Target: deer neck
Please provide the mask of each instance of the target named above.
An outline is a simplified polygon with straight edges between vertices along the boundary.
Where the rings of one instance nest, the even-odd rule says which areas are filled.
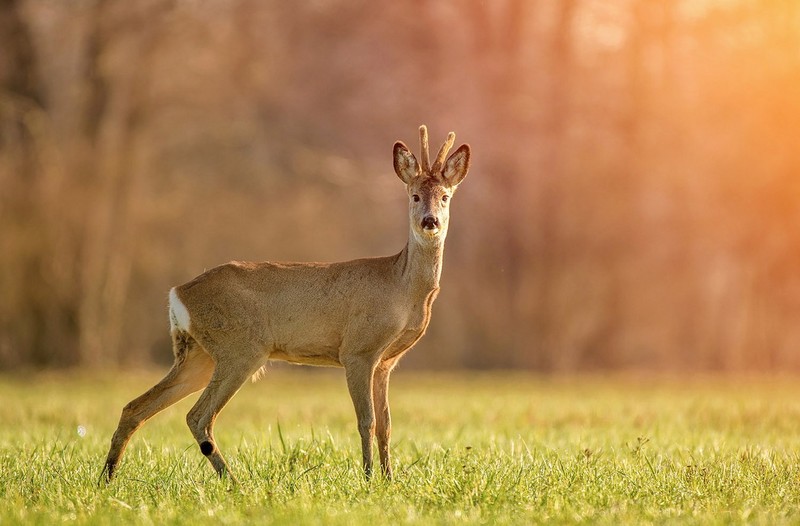
[[[410,290],[426,293],[439,288],[439,283],[443,261],[444,235],[436,242],[428,242],[417,239],[414,232],[410,232],[408,243],[398,257],[399,270],[402,280],[406,283]]]

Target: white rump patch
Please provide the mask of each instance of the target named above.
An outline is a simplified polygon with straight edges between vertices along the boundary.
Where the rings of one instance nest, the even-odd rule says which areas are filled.
[[[169,312],[171,331],[173,332],[179,329],[188,333],[190,326],[190,316],[188,311],[177,295],[176,288],[173,287],[169,293]]]

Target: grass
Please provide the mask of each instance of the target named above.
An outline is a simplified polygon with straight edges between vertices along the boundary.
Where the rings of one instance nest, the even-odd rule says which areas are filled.
[[[524,524],[551,523],[584,524],[800,524],[800,382],[790,378],[688,378],[582,377],[554,379],[516,374],[417,374],[400,371],[392,380],[395,482],[362,480],[355,418],[340,371],[270,371],[260,383],[245,386],[217,421],[217,440],[242,485],[233,489],[217,479],[183,423],[194,397],[157,416],[136,434],[111,486],[97,486],[107,446],[122,406],[157,380],[159,374],[121,373],[110,379],[79,373],[0,377],[0,524],[241,524]]]

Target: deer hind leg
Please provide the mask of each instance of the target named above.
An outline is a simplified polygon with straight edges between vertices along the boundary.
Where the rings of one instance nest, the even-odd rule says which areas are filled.
[[[361,439],[363,468],[366,479],[371,478],[373,467],[373,443],[376,420],[372,393],[374,364],[364,359],[351,359],[344,363],[348,388],[356,413],[359,433]]]
[[[132,435],[151,417],[208,384],[214,367],[214,361],[187,333],[174,333],[173,343],[176,360],[172,368],[162,380],[142,395],[128,403],[124,408],[117,428],[112,438],[110,447],[102,474],[107,482],[111,480],[120,459]]]
[[[376,435],[382,473],[389,480],[393,479],[390,456],[391,424],[391,420],[388,395],[388,388],[390,375],[398,359],[392,359],[380,363],[376,366],[373,378],[372,397],[374,407],[376,424]]]
[[[227,477],[236,482],[214,439],[213,428],[217,416],[227,403],[238,391],[247,379],[251,377],[262,365],[263,360],[240,360],[234,363],[219,361],[208,385],[187,415],[187,424],[198,443],[202,452],[213,466],[220,478]],[[227,356],[242,356],[248,353],[240,354],[227,354]]]

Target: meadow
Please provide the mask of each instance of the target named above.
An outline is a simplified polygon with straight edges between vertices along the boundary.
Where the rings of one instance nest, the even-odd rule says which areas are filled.
[[[216,439],[241,484],[235,487],[217,479],[186,427],[184,417],[195,396],[154,417],[134,438],[111,485],[97,485],[103,460],[122,406],[161,377],[155,372],[121,372],[111,377],[81,372],[37,373],[0,377],[0,524],[370,524],[702,524],[795,524],[800,522],[800,380],[788,377],[602,376],[545,377],[513,373],[421,373],[400,370],[392,379],[394,481],[362,479],[355,418],[340,370],[271,369],[259,383],[246,385],[217,420]]]

